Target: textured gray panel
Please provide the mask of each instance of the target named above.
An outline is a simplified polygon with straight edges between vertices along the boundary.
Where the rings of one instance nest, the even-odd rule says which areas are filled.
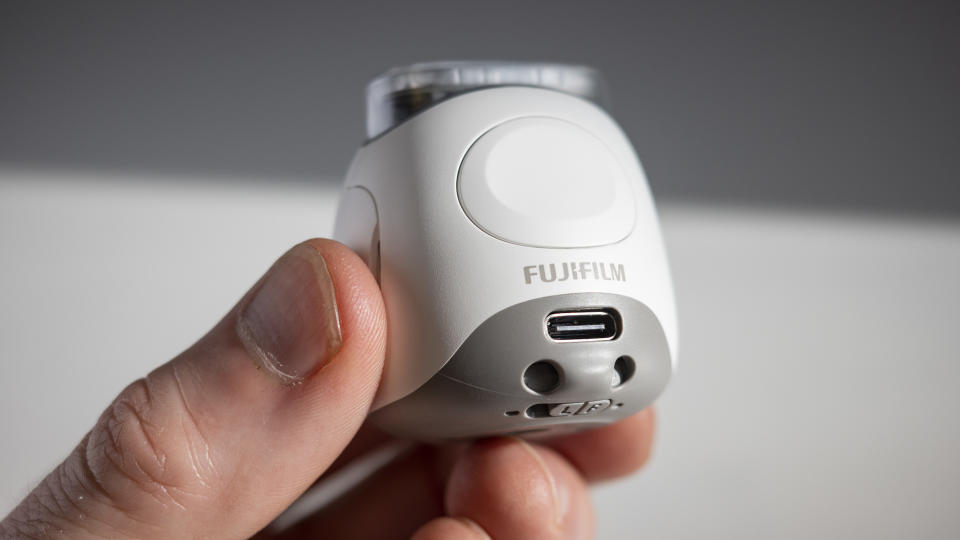
[[[397,435],[426,440],[467,438],[497,434],[550,435],[616,421],[645,408],[662,392],[670,377],[672,369],[665,335],[655,315],[641,302],[625,296],[601,293],[577,293],[547,297],[516,304],[494,315],[477,328],[440,372],[412,394],[377,411],[372,417],[375,422]],[[544,320],[550,312],[560,310],[610,307],[620,312],[623,327],[620,337],[611,341],[589,342],[555,342],[545,334]],[[544,359],[552,360],[562,371],[560,387],[544,396],[524,387],[523,373],[527,366]],[[532,418],[524,413],[531,406],[583,403],[611,399],[613,406],[595,413]],[[629,355],[636,363],[636,373],[616,389],[611,386],[616,358]],[[520,411],[515,415],[507,415],[511,411]]]

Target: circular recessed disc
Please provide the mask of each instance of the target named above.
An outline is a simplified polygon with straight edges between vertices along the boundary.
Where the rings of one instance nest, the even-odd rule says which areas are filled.
[[[536,247],[563,248],[598,246],[618,242],[631,232],[635,218],[635,201],[632,189],[617,159],[597,137],[570,122],[549,118],[521,118],[501,124],[481,136],[466,153],[459,170],[458,191],[464,211],[477,226],[489,234],[507,242]]]

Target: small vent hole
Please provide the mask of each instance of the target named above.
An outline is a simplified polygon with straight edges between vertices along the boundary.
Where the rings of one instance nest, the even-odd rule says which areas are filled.
[[[551,361],[547,360],[541,360],[530,365],[523,373],[523,384],[530,390],[539,394],[546,394],[555,390],[559,387],[561,380],[561,374],[558,367]]]
[[[635,373],[635,363],[631,357],[625,355],[617,358],[614,364],[614,371],[611,382],[611,386],[616,388],[627,382]]]

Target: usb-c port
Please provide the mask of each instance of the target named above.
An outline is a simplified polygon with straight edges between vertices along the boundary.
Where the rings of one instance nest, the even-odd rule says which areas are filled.
[[[549,314],[546,320],[546,330],[549,337],[555,341],[573,342],[596,341],[607,341],[615,339],[620,334],[620,316],[614,309],[601,309],[574,311],[559,311]]]

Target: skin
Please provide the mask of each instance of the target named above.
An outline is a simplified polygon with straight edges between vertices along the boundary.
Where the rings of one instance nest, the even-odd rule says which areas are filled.
[[[361,260],[344,246],[330,240],[310,240],[297,248],[310,247],[323,258],[335,291],[343,344],[318,369],[298,384],[287,384],[260,367],[237,334],[237,306],[191,348],[125,389],[109,406],[82,442],[0,525],[0,538],[395,538],[473,540],[488,538],[560,539],[593,537],[594,518],[587,485],[627,475],[639,469],[650,456],[654,427],[653,411],[647,410],[613,425],[533,444],[514,438],[496,438],[449,446],[415,445],[331,504],[284,531],[271,532],[270,523],[316,481],[392,441],[391,437],[364,422],[377,387],[384,359],[386,330],[383,303],[376,283]],[[257,290],[255,285],[238,307]]]

